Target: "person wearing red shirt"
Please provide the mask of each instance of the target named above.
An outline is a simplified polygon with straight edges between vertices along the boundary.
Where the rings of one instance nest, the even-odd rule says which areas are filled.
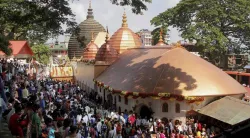
[[[15,114],[14,114],[10,117],[9,124],[8,126],[10,131],[12,132],[10,133],[14,136],[18,136],[16,137],[22,138],[24,137],[22,127],[18,121],[20,119],[21,111],[22,110],[20,106],[17,106],[15,109]]]
[[[133,114],[129,117],[129,121],[132,126],[133,126],[134,122],[135,124],[136,119],[135,114]]]

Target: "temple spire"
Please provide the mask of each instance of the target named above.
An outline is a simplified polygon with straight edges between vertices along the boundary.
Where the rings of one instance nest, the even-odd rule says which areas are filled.
[[[87,19],[92,18],[94,18],[93,14],[93,10],[91,6],[91,0],[89,2],[89,6],[88,10],[87,14],[88,12],[87,17]]]
[[[106,38],[105,42],[107,43],[109,38],[109,34],[108,27],[107,25],[106,29],[107,27],[106,35],[105,39]]]
[[[166,45],[165,44],[163,38],[162,34],[163,36],[163,31],[161,27],[160,32],[159,39],[157,44],[155,45],[160,46]]]
[[[127,21],[127,17],[125,12],[125,8],[124,11],[124,13],[122,17],[123,17],[122,22],[122,27],[128,27]]]
[[[89,9],[93,9],[91,7],[91,0],[89,0]]]
[[[157,42],[163,42],[163,36],[162,38],[163,31],[161,27],[160,32],[159,41]]]

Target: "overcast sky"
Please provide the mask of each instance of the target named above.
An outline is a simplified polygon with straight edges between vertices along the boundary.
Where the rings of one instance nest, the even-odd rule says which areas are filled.
[[[151,26],[150,21],[153,17],[157,16],[160,13],[176,5],[179,1],[180,0],[151,0],[154,1],[150,4],[148,4],[148,9],[146,12],[145,10],[143,15],[139,15],[133,14],[130,8],[131,7],[124,7],[113,5],[111,4],[110,0],[92,0],[92,6],[94,14],[94,18],[105,27],[108,26],[110,34],[112,34],[121,27],[122,20],[122,16],[125,8],[125,9],[127,16],[128,24],[129,28],[133,30],[134,32],[138,31],[142,29],[146,29],[153,30],[155,26]],[[78,24],[79,23],[85,20],[87,14],[87,10],[89,6],[89,0],[74,0],[74,2],[70,3],[70,7],[72,8],[73,12],[76,16],[76,20]],[[170,29],[169,35],[170,33],[170,40],[171,42],[175,42],[181,39],[177,30],[172,28],[168,28]],[[60,35],[59,40],[59,41],[63,41],[65,37],[61,36]]]

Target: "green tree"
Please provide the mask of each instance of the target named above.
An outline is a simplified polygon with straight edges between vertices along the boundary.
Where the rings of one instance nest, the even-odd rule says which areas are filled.
[[[230,52],[240,52],[242,49],[242,47],[249,49],[250,39],[250,1],[248,0],[182,0],[174,7],[169,9],[155,17],[151,20],[151,24],[157,26],[161,26],[162,24],[166,24],[170,26],[177,27],[181,34],[182,38],[192,41],[195,40],[196,44],[194,44],[201,49],[200,54],[203,56],[208,58],[213,64],[220,63],[225,59],[225,55]]]
[[[71,8],[69,7],[69,3],[75,0],[0,0],[0,14],[1,12],[0,21],[0,50],[7,54],[11,54],[10,50],[6,44],[9,40],[29,40],[30,44],[39,43],[43,43],[48,40],[49,37],[56,36],[66,33],[76,34],[80,31],[75,21],[75,16],[72,12]],[[131,6],[133,12],[137,14],[141,14],[143,10],[147,10],[145,3],[151,2],[151,0],[109,0],[114,4],[122,6]],[[63,30],[62,25],[66,25],[68,27],[67,30]]]
[[[74,19],[74,15],[70,9],[69,4],[67,0],[41,0],[37,1],[21,0],[0,0],[0,11],[1,15],[0,20],[0,34],[3,39],[1,39],[6,41],[11,40],[30,40],[31,44],[36,43],[41,43],[46,42],[48,38],[52,36],[56,36],[62,34],[66,32],[72,32],[72,30],[77,30],[77,24]],[[5,47],[9,45],[2,45],[2,42],[0,42],[0,50],[4,52],[9,54],[7,48]],[[62,27],[61,27],[63,23],[69,27],[65,32]]]
[[[143,11],[147,10],[147,8],[146,3],[150,3],[153,1],[151,0],[110,0],[112,4],[114,4],[122,6],[131,6],[132,8],[132,12],[136,14],[143,14]]]
[[[49,60],[51,55],[51,51],[48,46],[41,44],[37,44],[39,45],[35,45],[31,47],[34,54],[34,58],[39,62],[45,65],[49,64]]]

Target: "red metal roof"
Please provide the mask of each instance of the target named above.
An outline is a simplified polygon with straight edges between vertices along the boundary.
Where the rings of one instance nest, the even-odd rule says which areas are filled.
[[[232,75],[246,76],[250,76],[250,73],[243,72],[233,71],[225,71],[227,74]]]
[[[12,55],[16,57],[25,56],[25,57],[34,55],[33,51],[32,50],[27,42],[28,41],[8,41],[10,42],[10,46],[9,46],[12,50]],[[5,52],[4,54],[1,50],[0,53],[0,55],[3,56],[5,56]]]

